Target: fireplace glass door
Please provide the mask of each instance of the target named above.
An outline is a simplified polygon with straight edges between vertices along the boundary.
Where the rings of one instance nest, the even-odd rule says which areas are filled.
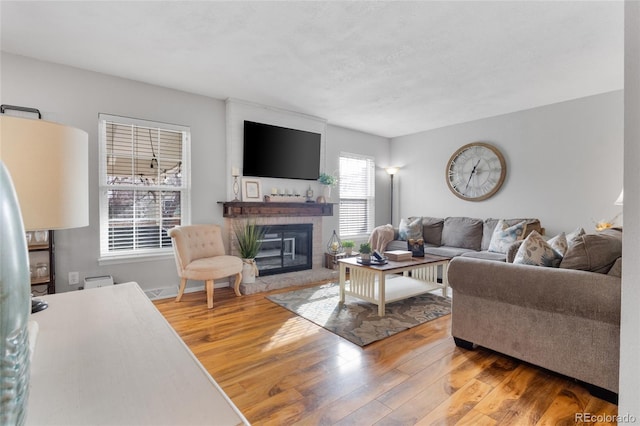
[[[265,230],[260,251],[256,257],[256,262],[261,276],[311,269],[312,265],[312,240],[313,224],[293,224],[291,225],[266,225],[261,227]]]

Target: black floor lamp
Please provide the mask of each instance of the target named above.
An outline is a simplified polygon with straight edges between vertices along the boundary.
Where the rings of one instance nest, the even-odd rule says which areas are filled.
[[[393,209],[394,183],[394,176],[397,172],[399,170],[398,167],[388,167],[384,169],[386,170],[386,172],[390,175],[391,183],[391,191],[390,198],[391,210],[390,221],[392,225],[393,223]]]

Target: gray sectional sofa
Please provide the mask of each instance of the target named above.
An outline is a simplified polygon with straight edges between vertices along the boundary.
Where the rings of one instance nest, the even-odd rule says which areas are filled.
[[[508,254],[488,251],[492,235],[499,219],[481,219],[466,217],[449,217],[445,218],[427,217],[422,217],[422,235],[425,244],[424,253],[450,257],[462,256],[488,260],[505,261]],[[527,224],[524,236],[534,230],[543,235],[544,231],[538,219],[530,218],[526,219],[507,219],[503,221],[508,225],[514,225],[524,220]],[[407,240],[400,240],[400,229],[395,227],[395,239],[388,243],[385,250],[407,250]],[[409,223],[417,218],[408,218]]]
[[[622,231],[611,230],[600,234],[588,234],[569,247],[559,267],[547,267],[505,262],[489,262],[464,256],[455,257],[449,264],[448,277],[452,292],[452,334],[458,346],[469,348],[478,345],[494,350],[583,382],[595,396],[617,403],[620,320]]]

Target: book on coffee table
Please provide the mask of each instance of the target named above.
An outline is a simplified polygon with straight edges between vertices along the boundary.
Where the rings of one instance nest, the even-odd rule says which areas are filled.
[[[389,260],[396,261],[407,261],[412,259],[412,253],[411,251],[401,250],[394,250],[390,251],[385,251],[384,254]]]

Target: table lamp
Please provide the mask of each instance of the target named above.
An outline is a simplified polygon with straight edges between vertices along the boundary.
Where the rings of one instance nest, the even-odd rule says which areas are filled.
[[[29,320],[31,309],[30,297],[31,287],[25,230],[60,229],[88,226],[88,135],[84,131],[47,121],[4,115],[0,115],[0,347],[0,420],[0,424],[21,424],[25,423],[30,371]],[[37,109],[1,105],[0,112],[11,109],[41,114]]]

